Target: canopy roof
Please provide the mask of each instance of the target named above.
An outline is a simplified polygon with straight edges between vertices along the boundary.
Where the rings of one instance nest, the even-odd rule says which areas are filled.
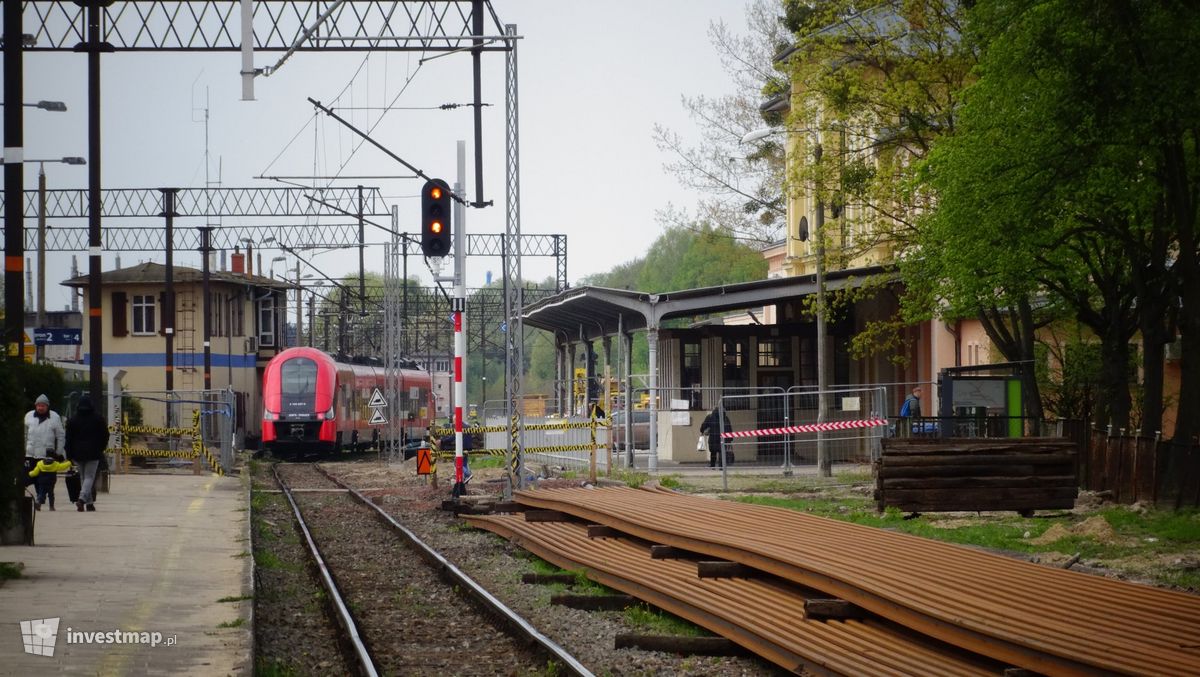
[[[654,294],[646,292],[587,286],[573,288],[543,299],[525,308],[522,315],[525,324],[536,328],[564,333],[572,339],[590,340],[619,333],[659,327],[664,320],[735,310],[756,308],[815,293],[816,287],[815,275],[772,279]],[[826,290],[861,287],[868,277],[884,274],[893,277],[895,269],[876,266],[826,273]]]

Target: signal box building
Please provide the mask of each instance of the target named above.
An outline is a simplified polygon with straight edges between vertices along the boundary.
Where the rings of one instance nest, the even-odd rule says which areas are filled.
[[[204,369],[204,287],[202,270],[174,265],[173,288],[175,310],[172,360],[167,360],[166,267],[158,263],[143,263],[102,273],[102,327],[103,366],[123,369],[122,390],[132,393],[162,393],[168,387],[168,362],[173,363],[173,389],[177,392],[200,391],[205,388]],[[236,394],[236,419],[240,434],[257,437],[261,427],[261,378],[263,369],[274,354],[284,349],[286,298],[291,283],[255,275],[244,270],[242,256],[234,253],[232,271],[210,271],[209,289],[211,389],[231,388]],[[89,307],[87,275],[67,280],[64,285],[83,290],[83,307]],[[90,323],[83,322],[82,348],[84,364],[90,364]],[[165,425],[165,421],[155,421],[157,408],[145,407],[145,425]]]

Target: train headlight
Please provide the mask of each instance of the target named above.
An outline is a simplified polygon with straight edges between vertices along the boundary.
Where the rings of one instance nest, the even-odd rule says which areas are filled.
[[[325,412],[324,417],[327,420],[332,420],[335,418],[334,407],[332,406]]]
[[[268,421],[274,421],[279,420],[279,415],[275,413],[268,410],[264,409],[263,420]]]

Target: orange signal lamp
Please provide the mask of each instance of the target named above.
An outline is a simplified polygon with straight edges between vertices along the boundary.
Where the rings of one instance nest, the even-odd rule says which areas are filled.
[[[436,200],[440,200],[442,197],[442,190],[439,186],[434,186],[431,190],[431,195],[432,199]],[[438,232],[440,232],[440,228],[437,228]]]
[[[432,233],[436,234],[440,234],[443,229],[443,224],[439,221],[433,221],[430,225],[430,229]],[[440,192],[439,190],[435,189],[435,193]]]

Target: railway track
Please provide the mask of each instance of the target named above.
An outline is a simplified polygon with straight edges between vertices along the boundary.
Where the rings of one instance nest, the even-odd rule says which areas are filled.
[[[587,668],[525,621],[361,494],[310,464],[281,464],[272,468],[280,488],[293,508],[293,514],[308,544],[351,654],[357,659],[360,674],[457,675],[531,674],[544,670],[550,661],[566,674],[591,675]]]

